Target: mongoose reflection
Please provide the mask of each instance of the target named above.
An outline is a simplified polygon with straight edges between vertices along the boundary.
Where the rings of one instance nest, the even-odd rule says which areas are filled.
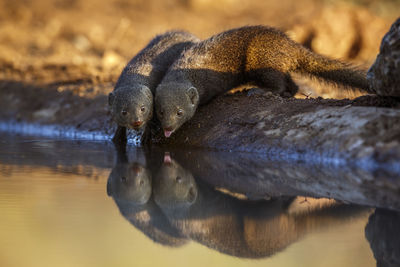
[[[113,197],[117,200],[130,202],[132,204],[142,205],[148,202],[150,198],[152,189],[151,182],[151,173],[146,167],[141,164],[137,162],[133,162],[129,163],[128,162],[124,163],[118,163],[113,169],[110,174],[108,181],[107,188],[107,192],[109,196],[113,195]]]
[[[151,239],[158,243],[174,247],[184,245],[188,240],[183,237],[177,229],[173,227],[152,198],[152,171],[147,166],[146,155],[138,151],[134,160],[129,162],[125,144],[124,146],[117,147],[117,162],[109,176],[107,184],[107,195],[113,198],[121,213],[132,225],[139,229]]]
[[[157,85],[161,80],[169,67],[183,50],[199,40],[189,33],[180,31],[172,31],[157,36],[140,52],[129,62],[122,72],[116,84],[114,91],[109,94],[108,100],[113,120],[119,125],[112,141],[116,142],[121,139],[126,139],[126,128],[137,130],[145,129],[141,140],[148,138],[149,131],[146,127],[147,123],[152,119],[153,113],[153,94]]]
[[[169,156],[166,156],[162,165],[153,180],[153,197],[156,203],[169,220],[172,226],[179,230],[182,235],[208,247],[229,255],[248,258],[259,258],[269,256],[284,249],[310,232],[326,227],[338,225],[364,213],[365,209],[347,205],[343,205],[333,200],[308,198],[306,203],[303,198],[283,197],[268,201],[253,202],[240,200],[217,191],[205,184],[200,180],[196,180],[188,169],[183,168],[178,162]]]
[[[365,71],[357,69],[346,63],[313,53],[278,30],[270,27],[262,26],[248,26],[223,32],[196,44],[185,50],[172,65],[156,89],[155,99],[156,111],[166,137],[168,137],[193,116],[198,105],[206,103],[212,98],[242,84],[252,83],[262,88],[266,88],[277,94],[284,96],[293,96],[299,89],[290,76],[290,72],[299,72],[345,88],[356,88],[368,92],[373,92],[367,84]]]

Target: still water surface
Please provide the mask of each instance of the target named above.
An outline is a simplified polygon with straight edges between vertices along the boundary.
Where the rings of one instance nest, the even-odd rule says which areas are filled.
[[[118,152],[111,143],[49,140],[12,136],[2,134],[0,146],[0,266],[227,266],[319,266],[376,266],[378,262],[388,262],[395,266],[400,265],[400,215],[395,210],[399,200],[394,193],[399,192],[396,184],[386,194],[386,198],[370,198],[371,189],[359,187],[350,193],[346,188],[352,186],[342,181],[337,189],[335,184],[311,183],[300,179],[294,184],[278,185],[276,179],[285,182],[281,165],[275,163],[268,167],[258,159],[252,163],[246,161],[244,169],[239,167],[248,156],[242,156],[238,162],[224,154],[194,151],[176,152],[155,151],[147,152],[133,148]],[[364,206],[344,204],[352,201],[362,204],[390,205],[393,211]],[[341,201],[324,198],[311,198],[330,189]],[[303,167],[291,168],[301,177]],[[273,171],[275,183],[266,179]],[[313,171],[308,177],[322,173]],[[295,196],[296,192],[310,197]],[[258,166],[264,166],[256,174]],[[309,193],[304,187],[310,187]]]

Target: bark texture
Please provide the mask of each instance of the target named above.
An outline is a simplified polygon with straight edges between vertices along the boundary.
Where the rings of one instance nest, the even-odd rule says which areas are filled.
[[[233,151],[265,153],[283,158],[301,158],[305,160],[353,163],[368,168],[373,168],[377,165],[385,165],[389,168],[400,170],[400,110],[396,108],[374,107],[362,105],[389,106],[397,106],[397,100],[392,98],[369,96],[362,97],[354,100],[290,99],[285,99],[269,95],[257,95],[242,97],[238,94],[219,98],[199,109],[194,118],[185,125],[169,139],[159,136],[158,143],[166,145],[178,145],[204,147]]]

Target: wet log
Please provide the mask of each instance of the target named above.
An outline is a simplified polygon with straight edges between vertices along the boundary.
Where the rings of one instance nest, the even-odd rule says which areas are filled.
[[[302,159],[306,161],[322,161],[340,164],[355,164],[369,169],[384,166],[395,171],[400,171],[400,110],[392,107],[398,107],[398,99],[374,96],[365,96],[352,100],[296,99],[285,99],[268,94],[244,96],[242,93],[223,96],[200,108],[194,118],[184,125],[168,139],[158,136],[157,143],[168,146],[189,146],[215,148],[220,150],[233,151],[265,153],[281,158]]]

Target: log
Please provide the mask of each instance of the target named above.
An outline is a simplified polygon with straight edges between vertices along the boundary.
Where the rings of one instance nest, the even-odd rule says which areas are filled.
[[[365,96],[350,100],[281,98],[255,89],[250,91],[224,95],[214,99],[206,105],[200,107],[194,117],[168,139],[162,136],[161,130],[153,139],[154,144],[170,147],[194,147],[211,148],[226,151],[235,151],[261,153],[283,159],[291,158],[304,160],[308,162],[334,162],[338,164],[353,164],[369,170],[382,167],[400,174],[400,114],[398,98],[371,96]],[[111,120],[107,105],[107,96],[101,95],[90,98],[74,95],[67,91],[59,92],[53,87],[39,87],[28,84],[4,81],[0,83],[0,103],[2,107],[0,111],[1,130],[7,130],[8,126],[16,121],[40,123],[40,125],[59,125],[53,130],[55,136],[78,136],[82,138],[111,139],[116,126]],[[16,130],[23,131],[23,127]]]
[[[339,164],[351,164],[371,170],[378,167],[400,173],[400,114],[398,100],[394,98],[371,96],[366,96],[351,100],[297,99],[286,99],[268,94],[243,95],[246,93],[239,93],[220,97],[200,108],[194,117],[168,139],[158,135],[156,143],[167,147],[176,146],[206,147],[220,150],[261,153],[283,159],[300,159],[310,162],[327,162]]]

